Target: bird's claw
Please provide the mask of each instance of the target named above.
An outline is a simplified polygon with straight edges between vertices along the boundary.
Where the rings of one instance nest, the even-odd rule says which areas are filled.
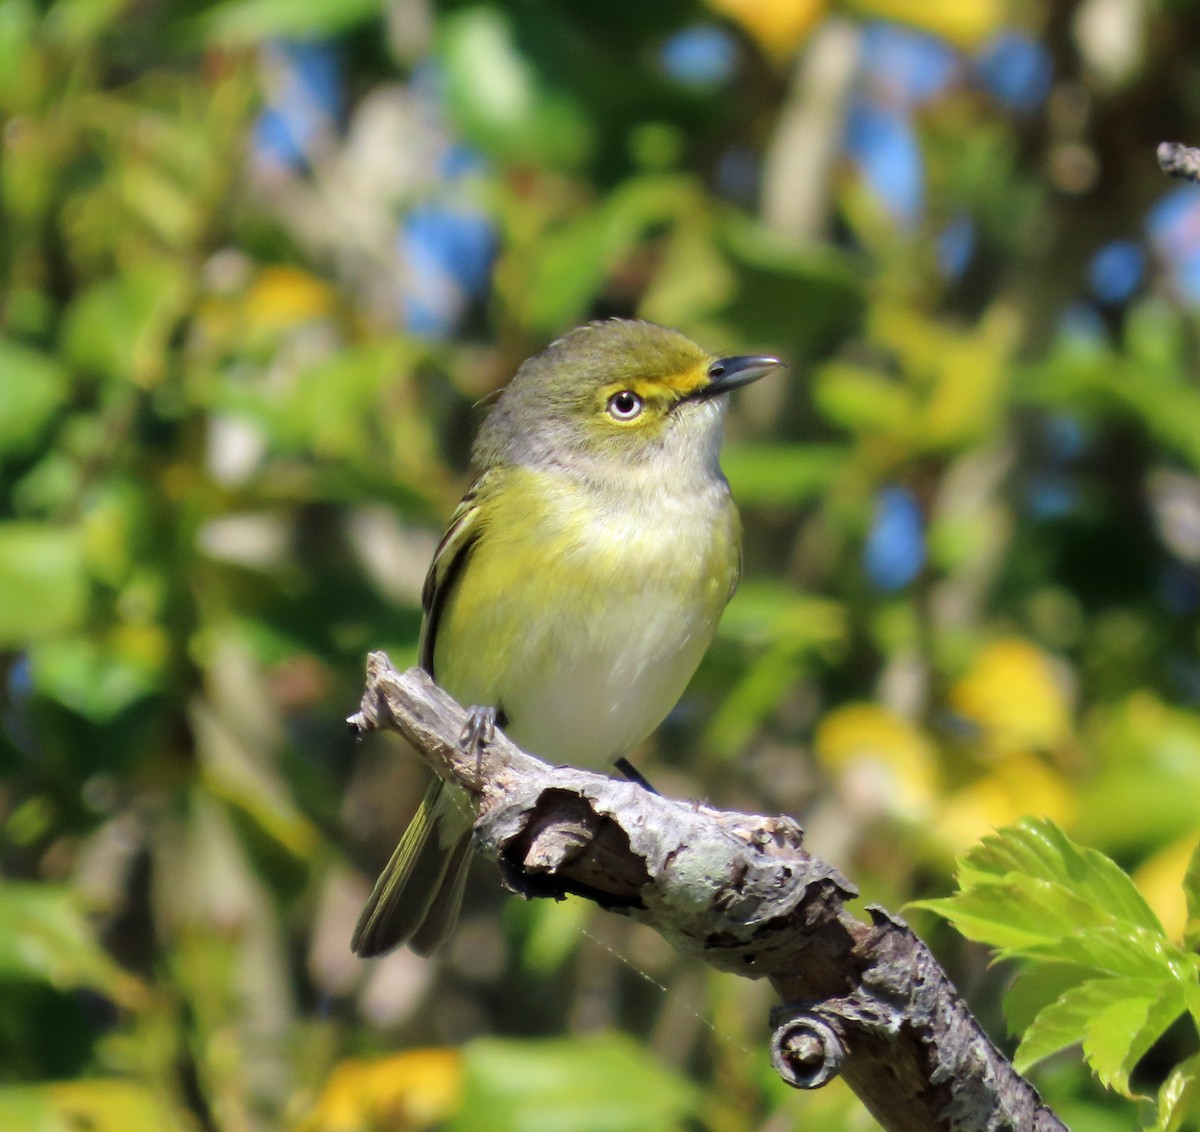
[[[476,779],[477,785],[481,784],[481,763],[483,749],[493,741],[497,724],[497,710],[493,707],[472,706],[468,711],[467,718],[459,738],[460,747],[467,755],[474,754],[476,759]]]
[[[469,709],[466,721],[459,738],[460,745],[465,752],[479,754],[485,746],[492,742],[495,733],[497,713],[495,708],[475,706]]]

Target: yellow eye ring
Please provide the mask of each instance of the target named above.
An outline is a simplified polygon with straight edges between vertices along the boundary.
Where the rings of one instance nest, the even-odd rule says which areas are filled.
[[[628,422],[639,416],[643,410],[644,403],[641,397],[629,390],[622,390],[612,395],[607,402],[607,412],[616,420],[622,422]]]

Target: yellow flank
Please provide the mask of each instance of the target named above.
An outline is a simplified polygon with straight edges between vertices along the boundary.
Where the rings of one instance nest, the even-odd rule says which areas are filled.
[[[712,638],[721,613],[738,579],[740,533],[737,515],[724,484],[717,480],[705,492],[660,490],[614,505],[607,489],[589,489],[563,471],[514,467],[492,472],[467,568],[462,570],[447,600],[437,631],[433,664],[438,682],[463,703],[495,705],[508,716],[507,733],[522,746],[544,757],[599,766],[626,750],[652,731],[676,702]]]

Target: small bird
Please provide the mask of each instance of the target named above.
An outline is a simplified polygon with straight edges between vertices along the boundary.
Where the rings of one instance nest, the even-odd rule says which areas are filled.
[[[439,685],[473,711],[464,743],[483,742],[494,723],[522,749],[553,762],[600,768],[628,751],[654,730],[679,699],[710,643],[741,573],[740,520],[718,460],[728,393],[783,367],[771,356],[711,357],[681,333],[648,322],[613,319],[577,327],[522,364],[487,416],[472,450],[474,478],[438,547],[424,585],[420,663]],[[405,942],[419,954],[430,954],[448,938],[457,921],[469,862],[473,809],[465,792],[438,779],[431,787],[365,905],[351,945],[360,957],[379,955]]]

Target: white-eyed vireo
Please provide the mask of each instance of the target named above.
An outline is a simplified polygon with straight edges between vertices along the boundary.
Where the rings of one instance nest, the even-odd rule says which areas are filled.
[[[473,450],[474,478],[435,554],[424,588],[421,663],[440,685],[464,705],[482,705],[518,746],[551,761],[600,768],[649,735],[676,703],[706,650],[739,578],[740,520],[718,463],[727,393],[781,366],[773,357],[711,357],[679,332],[645,322],[612,320],[576,328],[521,365],[483,423]],[[376,884],[354,932],[352,947],[366,958],[405,942],[424,955],[444,941],[456,923],[467,871],[473,813],[464,792],[436,780]]]

